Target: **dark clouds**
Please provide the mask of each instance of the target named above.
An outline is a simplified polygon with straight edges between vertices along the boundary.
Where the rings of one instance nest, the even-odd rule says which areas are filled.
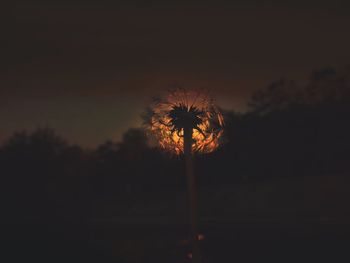
[[[350,62],[348,29],[350,25],[349,17],[342,2],[325,2],[314,9],[315,1],[309,5],[268,4],[255,4],[252,0],[248,4],[230,5],[226,3],[198,5],[193,4],[150,5],[140,4],[135,6],[121,2],[117,5],[101,4],[91,1],[87,6],[74,1],[69,4],[59,4],[57,0],[54,4],[27,4],[13,7],[4,15],[7,27],[3,34],[6,51],[0,63],[1,98],[0,117],[3,121],[2,134],[8,134],[14,130],[48,124],[72,140],[88,145],[93,145],[109,138],[117,138],[128,126],[137,124],[138,116],[149,97],[162,88],[176,82],[189,86],[209,88],[216,91],[219,101],[227,107],[242,109],[244,101],[251,91],[281,77],[297,78],[317,67],[346,64]]]

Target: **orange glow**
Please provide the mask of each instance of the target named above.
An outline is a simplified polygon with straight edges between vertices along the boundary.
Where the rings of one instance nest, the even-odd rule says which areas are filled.
[[[203,234],[199,234],[197,237],[198,241],[199,239],[200,241],[205,239],[204,235]]]
[[[184,133],[183,128],[181,131],[175,132],[171,124],[171,118],[169,117],[169,113],[174,107],[183,105],[188,109],[193,107],[199,110],[203,113],[200,117],[201,122],[198,126],[199,129],[193,129],[192,139],[193,137],[192,148],[193,152],[208,153],[212,152],[219,147],[218,146],[223,133],[222,128],[224,124],[223,116],[219,111],[208,94],[182,89],[177,89],[172,91],[163,99],[159,99],[155,100],[155,104],[152,110],[151,125],[150,129],[155,136],[161,148],[177,154],[183,153],[184,149]]]

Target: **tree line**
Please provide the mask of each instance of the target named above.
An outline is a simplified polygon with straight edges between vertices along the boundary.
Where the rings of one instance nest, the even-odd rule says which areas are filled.
[[[180,191],[185,191],[184,165],[180,157],[171,156],[150,145],[144,129],[140,128],[131,128],[123,136],[120,142],[107,141],[93,150],[85,150],[77,145],[72,145],[48,127],[31,132],[16,132],[0,147],[0,167],[3,208],[10,220],[28,218],[34,220],[38,218],[86,218],[107,212],[106,210],[93,205],[101,200],[118,200],[112,205],[118,214],[128,210],[133,203],[142,202],[151,202],[160,198],[170,198]],[[343,174],[349,171],[350,147],[350,126],[349,122],[350,104],[350,67],[339,69],[329,68],[313,72],[307,80],[301,83],[282,79],[254,93],[249,100],[247,112],[224,111],[225,121],[225,136],[221,147],[212,154],[196,156],[196,171],[200,185],[204,186],[237,184],[253,180],[268,180],[281,177],[288,178],[329,174]]]

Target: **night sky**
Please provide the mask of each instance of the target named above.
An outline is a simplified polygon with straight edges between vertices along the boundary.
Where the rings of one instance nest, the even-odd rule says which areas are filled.
[[[251,92],[283,77],[300,80],[316,69],[331,66],[339,67],[350,63],[350,5],[343,1],[278,1],[235,1],[235,5],[224,1],[213,1],[213,4],[187,1],[160,2],[128,1],[123,2],[109,1],[74,1],[31,1],[2,8],[0,12],[2,19],[0,74],[0,143],[15,131],[50,126],[71,142],[90,147],[102,143],[108,139],[119,140],[122,133],[130,127],[140,125],[140,115],[151,97],[170,85],[177,83],[189,88],[207,88],[214,92],[220,105],[227,109],[244,110],[246,100]]]

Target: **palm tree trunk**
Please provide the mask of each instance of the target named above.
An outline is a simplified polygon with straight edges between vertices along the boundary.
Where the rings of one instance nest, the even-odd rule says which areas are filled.
[[[198,233],[198,223],[196,189],[194,170],[193,164],[192,147],[192,138],[193,132],[192,128],[184,128],[184,150],[186,166],[186,172],[188,188],[189,207],[191,231],[192,251],[192,258],[194,263],[200,263],[201,261],[200,250],[199,246]]]

